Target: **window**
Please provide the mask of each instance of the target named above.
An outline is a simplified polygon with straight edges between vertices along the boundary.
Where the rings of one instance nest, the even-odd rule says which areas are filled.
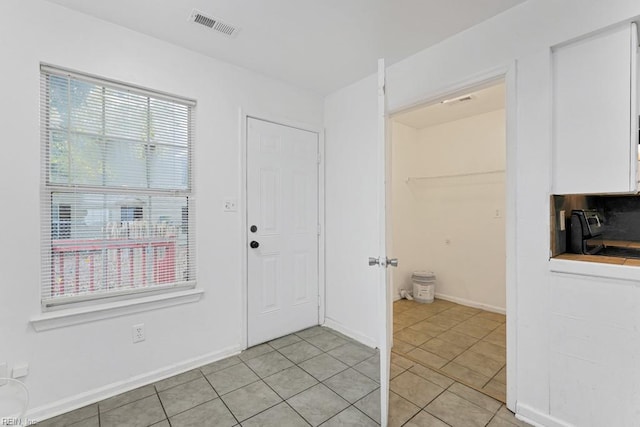
[[[122,222],[138,220],[142,220],[143,218],[142,206],[132,207],[125,206],[120,209],[121,212],[120,217]]]
[[[41,70],[42,186],[42,304],[45,309],[60,305],[95,299],[195,286],[193,206],[191,179],[194,101],[43,65]]]

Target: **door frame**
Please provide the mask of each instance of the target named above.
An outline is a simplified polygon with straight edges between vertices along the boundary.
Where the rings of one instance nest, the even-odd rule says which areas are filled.
[[[504,80],[506,89],[505,104],[506,134],[506,200],[505,211],[506,277],[506,306],[507,346],[506,350],[507,368],[507,407],[515,413],[517,402],[517,309],[517,252],[516,248],[517,228],[517,175],[516,171],[517,163],[517,61],[512,61],[501,66],[476,74],[435,90],[417,94],[413,99],[389,111],[386,117],[391,118],[395,115],[429,104],[435,103],[472,89],[477,90],[478,86]],[[387,131],[386,146],[388,151],[391,145],[391,137]],[[387,218],[387,228],[391,226]]]
[[[320,158],[318,166],[318,220],[321,229],[318,238],[318,291],[319,297],[318,322],[321,326],[325,321],[325,296],[326,292],[325,275],[325,135],[322,127],[281,118],[269,113],[248,111],[240,107],[239,112],[239,138],[240,142],[239,163],[240,177],[239,181],[237,211],[239,215],[241,263],[241,349],[248,349],[248,248],[246,243],[248,239],[248,207],[247,172],[248,138],[247,125],[250,118],[311,132],[316,134],[318,138],[318,151]]]

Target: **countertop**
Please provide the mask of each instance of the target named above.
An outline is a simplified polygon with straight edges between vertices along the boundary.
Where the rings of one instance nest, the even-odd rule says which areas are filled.
[[[562,253],[553,258],[558,259],[591,262],[610,264],[632,266],[640,266],[640,259],[597,255],[589,255],[569,253]],[[633,248],[640,248],[640,242],[616,240],[603,240],[602,243],[606,246],[610,247]]]

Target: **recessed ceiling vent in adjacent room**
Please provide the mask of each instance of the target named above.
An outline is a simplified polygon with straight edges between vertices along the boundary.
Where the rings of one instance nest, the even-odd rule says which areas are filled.
[[[210,15],[208,15],[198,10],[194,9],[190,15],[189,20],[193,22],[207,27],[220,33],[230,37],[236,35],[239,30],[236,26],[226,23],[219,19]]]

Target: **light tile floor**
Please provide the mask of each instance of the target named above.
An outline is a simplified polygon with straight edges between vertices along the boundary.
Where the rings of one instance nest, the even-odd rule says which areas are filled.
[[[142,426],[293,426],[375,426],[379,424],[370,417],[379,418],[379,353],[329,328],[313,327],[246,350],[240,354],[134,390],[39,423],[39,426],[109,427]]]
[[[313,327],[246,350],[240,354],[131,391],[39,423],[39,426],[111,427],[144,426],[170,427],[183,426],[361,426],[378,426],[380,414],[379,374],[379,355],[377,351],[362,345],[329,328]],[[392,354],[389,426],[478,426],[501,427],[525,426],[498,401],[451,379],[422,364],[398,354]],[[402,307],[398,311],[409,312]]]
[[[393,351],[423,365],[434,369],[456,380],[504,402],[506,398],[506,341],[505,316],[437,299],[432,304],[422,304],[407,300],[399,300],[394,303],[394,342]]]
[[[405,426],[444,427],[448,426],[457,427],[523,427],[529,425],[515,418],[502,402],[452,379],[445,375],[396,353],[392,353],[390,390],[389,427]]]

